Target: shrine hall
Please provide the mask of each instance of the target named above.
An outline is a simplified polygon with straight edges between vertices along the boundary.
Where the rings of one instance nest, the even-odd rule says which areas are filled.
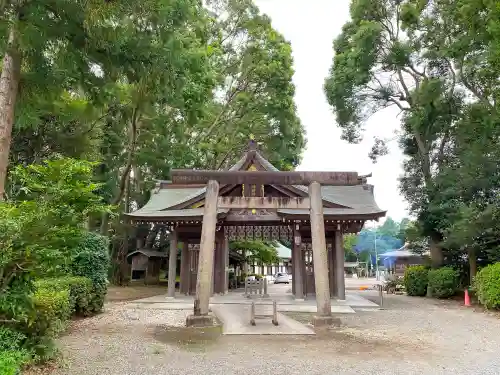
[[[314,295],[318,301],[318,314],[329,315],[329,298],[345,299],[343,234],[360,232],[366,220],[377,220],[386,214],[375,203],[373,186],[367,183],[367,177],[353,172],[281,172],[268,161],[258,149],[256,143],[252,141],[239,161],[229,169],[213,171],[187,170],[171,170],[171,181],[158,182],[147,204],[134,212],[127,214],[130,220],[138,224],[151,223],[161,223],[167,227],[170,233],[171,260],[169,264],[169,275],[180,274],[180,294],[195,294],[194,315],[208,315],[208,298],[214,294],[224,294],[228,292],[229,278],[229,242],[235,240],[248,240],[281,241],[292,245],[292,294],[297,301]],[[175,279],[169,278],[168,297],[175,297]],[[182,243],[180,270],[177,270],[177,245]]]

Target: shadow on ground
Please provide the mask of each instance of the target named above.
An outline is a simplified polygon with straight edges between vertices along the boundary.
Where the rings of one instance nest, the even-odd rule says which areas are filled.
[[[175,345],[182,349],[192,351],[209,349],[211,347],[222,337],[222,326],[219,324],[212,327],[197,328],[195,327],[175,327],[157,326],[153,332],[153,337],[161,343]]]

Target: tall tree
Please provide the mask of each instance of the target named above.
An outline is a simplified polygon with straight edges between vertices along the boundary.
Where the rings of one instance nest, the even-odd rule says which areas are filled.
[[[253,136],[271,162],[281,169],[291,169],[299,164],[305,143],[303,128],[297,116],[293,98],[295,90],[292,80],[293,72],[291,46],[272,26],[269,18],[261,13],[251,0],[216,0],[207,2],[207,6],[215,20],[212,30],[212,41],[222,53],[213,55],[212,61],[216,69],[218,82],[213,102],[207,107],[205,120],[195,129],[189,129],[185,136],[187,146],[199,151],[198,161],[211,168],[227,167],[234,162],[248,142],[249,135]]]
[[[127,66],[130,51],[125,48],[130,46],[120,43],[122,23],[116,21],[126,19],[131,14],[140,14],[147,2],[135,2],[69,1],[6,0],[0,4],[0,53],[3,57],[0,83],[0,200],[4,196],[13,124],[19,106],[30,102],[38,95],[50,101],[60,94],[61,88],[84,89],[93,92],[103,81],[99,71],[107,71],[118,66]]]
[[[325,84],[326,95],[337,116],[337,122],[343,130],[343,137],[351,142],[358,142],[361,138],[362,125],[370,114],[391,106],[397,106],[402,114],[399,142],[408,157],[404,164],[405,174],[401,181],[401,190],[409,202],[411,211],[418,216],[425,234],[430,238],[430,247],[433,263],[436,267],[444,261],[440,244],[443,238],[440,223],[440,210],[435,210],[431,203],[437,194],[434,179],[446,163],[446,156],[451,146],[455,122],[463,105],[464,88],[445,43],[449,35],[450,22],[437,6],[440,2],[388,0],[352,0],[350,10],[351,20],[345,24],[341,34],[334,43],[335,55],[332,68]],[[375,157],[386,152],[384,140],[376,139],[371,156]]]

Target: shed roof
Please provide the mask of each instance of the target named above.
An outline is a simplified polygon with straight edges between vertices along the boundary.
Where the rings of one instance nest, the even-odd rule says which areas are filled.
[[[152,250],[144,249],[139,249],[127,255],[127,257],[130,257],[134,255],[141,254],[142,254],[148,257],[159,257],[164,258],[168,257],[166,253]]]

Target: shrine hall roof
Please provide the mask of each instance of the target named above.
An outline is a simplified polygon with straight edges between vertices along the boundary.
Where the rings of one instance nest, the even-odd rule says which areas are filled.
[[[184,218],[201,219],[203,215],[203,208],[183,208],[191,201],[198,201],[202,199],[206,191],[205,187],[194,186],[178,187],[164,182],[158,184],[157,188],[152,192],[150,200],[141,208],[127,215],[134,219],[180,219]],[[324,207],[324,215],[331,216],[376,218],[385,216],[385,211],[381,210],[375,202],[372,185],[364,183],[359,185],[349,186],[322,186],[321,189],[323,201],[340,206],[339,208]],[[260,169],[268,171],[279,171],[254,148],[250,148],[228,171],[246,170],[249,165],[258,165]],[[310,210],[304,209],[278,209],[277,213],[281,216],[287,216],[308,215]],[[293,188],[304,193],[308,193],[308,187],[300,185],[292,185]],[[227,214],[230,209],[219,209],[218,214]]]
[[[357,185],[355,186],[322,186],[322,196],[325,201],[347,207],[345,208],[324,208],[324,215],[339,215],[343,216],[358,215],[376,215],[383,216],[384,212],[377,205],[374,199],[371,185]],[[153,192],[151,198],[145,206],[138,210],[129,214],[132,217],[156,218],[199,217],[203,216],[203,208],[170,209],[199,195],[204,194],[206,188],[169,188],[167,189],[160,189]],[[306,209],[279,209],[277,213],[287,215],[307,215],[309,211]],[[227,213],[229,209],[219,209],[218,214]],[[306,192],[307,188],[303,186],[295,186]]]

